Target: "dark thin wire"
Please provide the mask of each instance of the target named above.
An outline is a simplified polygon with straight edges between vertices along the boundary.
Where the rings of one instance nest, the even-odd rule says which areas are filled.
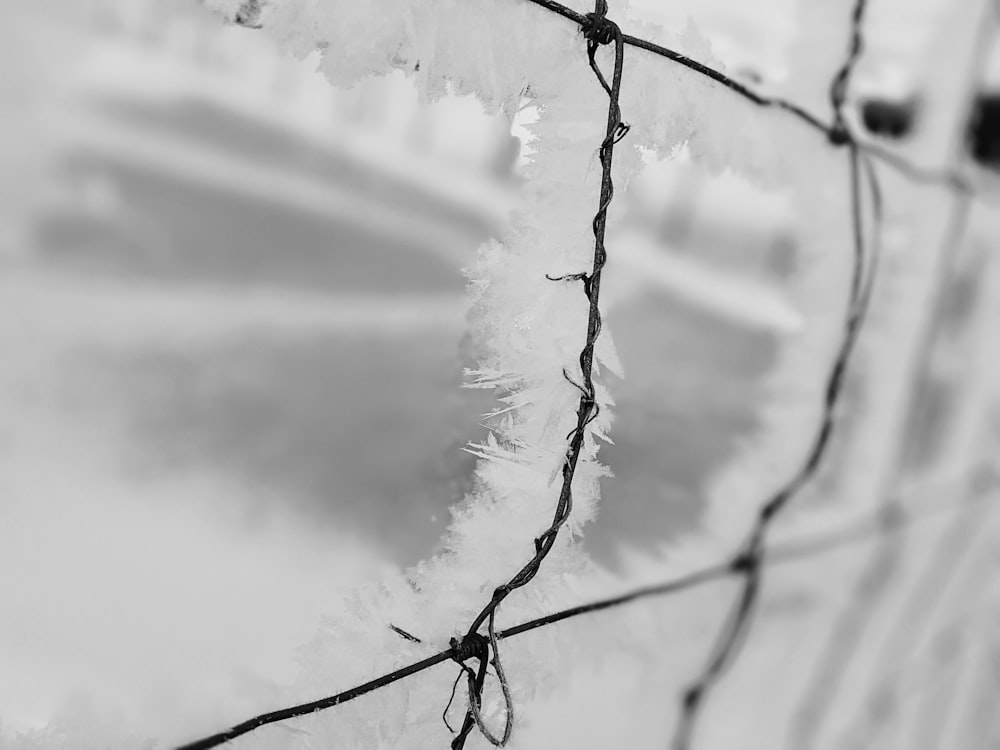
[[[985,495],[960,506],[947,505],[921,514],[897,515],[883,523],[877,514],[874,519],[850,524],[839,530],[776,546],[762,564],[767,565],[807,560],[863,542],[885,533],[902,533],[946,513],[969,510],[981,503],[993,502],[992,496]],[[371,692],[455,658],[470,656],[458,653],[461,643],[365,683],[332,696],[256,716],[226,730],[181,746],[175,750],[210,750],[267,725],[311,714],[346,703]],[[511,627],[495,634],[498,642],[553,624],[579,616],[613,608],[650,598],[675,594],[736,575],[743,575],[738,558],[728,562],[714,565],[659,584],[635,589],[623,594],[558,611]]]
[[[835,75],[830,88],[830,101],[834,116],[833,125],[831,129],[831,138],[834,142],[842,144],[852,143],[853,139],[847,127],[843,111],[846,100],[851,75],[862,52],[863,44],[862,26],[867,0],[855,0],[851,21],[851,36],[848,55],[840,68]]]
[[[762,563],[764,566],[805,560],[869,540],[874,537],[908,530],[925,521],[933,519],[944,513],[968,509],[981,503],[993,502],[986,495],[972,499],[968,507],[950,505],[919,514],[885,516],[880,512],[859,523],[847,525],[840,530],[774,546]],[[496,635],[500,640],[581,615],[601,611],[648,598],[678,593],[715,581],[744,574],[745,563],[740,555],[729,561],[704,568],[673,580],[633,590],[617,596],[562,610],[509,628]]]
[[[599,207],[591,224],[595,240],[592,271],[585,274],[572,274],[562,279],[582,280],[589,307],[586,341],[579,356],[581,382],[574,381],[564,369],[563,374],[581,393],[578,405],[576,426],[567,437],[569,444],[562,470],[563,482],[551,525],[535,541],[535,554],[507,583],[496,588],[491,599],[474,619],[464,638],[475,637],[484,623],[488,624],[489,646],[506,705],[506,724],[503,736],[498,738],[493,734],[478,715],[484,681],[469,679],[469,707],[463,726],[452,742],[452,750],[461,750],[474,725],[494,745],[504,747],[511,734],[514,708],[498,651],[495,630],[495,611],[511,592],[528,584],[537,574],[554,545],[560,530],[570,516],[572,509],[572,483],[584,443],[586,428],[598,414],[593,376],[594,348],[601,331],[599,300],[602,272],[606,263],[605,234],[608,208],[614,196],[612,168],[614,146],[628,132],[629,126],[622,122],[619,101],[624,59],[624,42],[619,26],[606,18],[608,8],[605,0],[596,0],[595,11],[581,18],[581,25],[587,44],[588,63],[609,100],[606,134],[600,146],[602,173]],[[609,84],[596,62],[596,52],[599,46],[614,43],[614,64],[612,80]],[[487,657],[483,655],[479,661],[484,665]]]
[[[626,34],[622,34],[623,44],[642,49],[672,61],[720,84],[759,106],[779,108],[792,114],[818,131],[829,134],[830,128],[819,119],[795,103],[776,97],[768,97],[755,92],[743,84],[719,71],[696,61],[680,53],[649,41]],[[586,16],[552,0],[527,0],[576,23],[581,26],[586,22]]]
[[[483,735],[494,744],[498,744],[488,728],[483,723],[479,713],[482,692],[485,684],[489,660],[489,644],[486,638],[478,633],[466,637],[459,645],[456,638],[452,640],[453,648],[456,652],[454,657],[467,677],[467,687],[469,702],[469,707],[463,726],[451,743],[452,750],[457,750],[464,746],[464,742],[474,726],[478,725]],[[474,655],[478,661],[478,669],[474,672],[464,661]],[[462,653],[470,642],[475,644],[472,653]],[[508,729],[513,718],[508,709]]]
[[[406,640],[417,643],[423,642],[417,637],[402,629],[395,625],[390,623],[387,627]]]
[[[823,135],[834,145],[846,145],[847,141],[843,139],[843,128],[845,121],[842,115],[830,125],[800,105],[781,97],[767,96],[755,91],[742,83],[713,68],[690,58],[674,50],[634,36],[623,34],[623,44],[647,51],[676,63],[716,82],[757,106],[778,109],[787,112]],[[960,193],[975,193],[975,183],[969,176],[957,171],[924,166],[913,162],[878,143],[853,139],[857,147],[911,180],[922,184],[939,185]],[[552,0],[526,0],[580,25],[584,23],[586,16]]]
[[[347,702],[453,658],[454,652],[451,648],[338,694],[307,703],[259,715],[234,726],[229,729],[178,747],[177,750],[209,750],[255,730],[263,726],[325,710]]]
[[[613,597],[569,608],[525,622],[502,631],[497,636],[499,640],[512,637],[571,618],[616,607],[643,599],[671,594],[694,588],[732,575],[734,571],[734,563],[723,563],[697,571],[688,575],[656,585],[641,588]]]
[[[883,545],[870,559],[863,570],[846,607],[839,614],[831,630],[825,655],[816,669],[810,686],[793,716],[788,743],[789,750],[810,750],[822,729],[845,674],[867,632],[875,604],[883,594],[899,564],[901,540],[891,545]],[[942,285],[953,275],[957,250],[965,233],[972,201],[972,193],[964,189],[958,189],[958,195],[953,201],[938,252],[934,277],[943,279]],[[980,84],[990,41],[996,33],[996,21],[987,6],[970,58],[962,122],[971,115],[974,92]],[[932,356],[934,329],[928,324],[918,348],[918,363],[914,372],[926,371]],[[949,161],[960,163],[965,128],[957,127],[946,157]],[[883,512],[900,515],[902,511],[892,494],[887,494],[883,503]],[[918,423],[910,431],[919,434],[922,428]]]
[[[463,673],[459,672],[454,680],[449,699],[442,713],[442,720],[448,730],[454,734],[455,732],[448,720],[448,713],[454,701],[458,684],[461,680]]]
[[[825,395],[822,422],[807,460],[791,481],[762,508],[743,552],[739,557],[744,585],[713,645],[708,660],[699,677],[684,693],[680,718],[673,742],[674,750],[684,750],[690,746],[694,729],[707,697],[732,663],[745,639],[752,622],[756,603],[760,592],[767,530],[773,520],[816,474],[828,447],[842,390],[846,369],[864,317],[871,280],[863,285],[862,277],[864,265],[863,240],[860,234],[860,208],[855,197],[854,207],[857,256],[852,291],[852,302],[844,340],[830,375]],[[853,195],[857,197],[859,190],[859,151],[852,145],[850,149]]]
[[[582,447],[585,427],[596,404],[592,376],[594,346],[601,327],[598,303],[601,272],[606,261],[604,242],[607,209],[613,194],[613,185],[610,172],[614,144],[619,138],[621,123],[617,104],[623,61],[620,40],[616,45],[614,82],[610,89],[598,71],[600,83],[611,93],[612,105],[609,109],[608,133],[601,147],[603,170],[600,207],[594,219],[595,249],[593,270],[590,275],[589,295],[590,309],[587,340],[579,358],[584,382],[575,386],[583,391],[577,410],[577,426],[563,466],[564,479],[552,525],[535,541],[536,555],[504,586],[498,588],[492,600],[476,617],[469,629],[469,634],[475,633],[504,598],[513,590],[526,584],[536,575],[540,565],[553,546],[559,530],[567,519],[572,505],[571,484]],[[588,46],[593,67],[593,47]]]
[[[847,59],[835,76],[830,88],[830,97],[835,116],[834,126],[830,133],[830,141],[836,145],[847,144],[849,156],[852,224],[855,253],[845,333],[827,382],[820,426],[806,460],[789,482],[762,507],[741,554],[743,585],[718,634],[702,671],[683,693],[680,714],[672,743],[673,750],[687,750],[691,745],[694,732],[707,698],[737,657],[752,625],[761,588],[766,537],[771,523],[816,475],[829,446],[847,369],[866,314],[874,281],[873,274],[866,270],[867,258],[861,197],[861,155],[842,115],[851,74],[862,50],[862,23],[866,0],[857,0],[852,16],[851,42]],[[881,211],[881,191],[876,189],[877,207]],[[868,173],[873,184],[878,185],[873,170],[869,168]]]

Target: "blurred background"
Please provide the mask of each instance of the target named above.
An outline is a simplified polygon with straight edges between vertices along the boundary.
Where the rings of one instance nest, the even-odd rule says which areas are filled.
[[[455,504],[471,486],[474,459],[461,447],[482,437],[481,418],[493,396],[460,387],[468,355],[464,269],[473,262],[477,245],[500,232],[519,201],[520,170],[531,152],[531,101],[511,121],[487,115],[473,98],[449,97],[425,107],[401,74],[337,92],[314,71],[317,60],[284,57],[255,31],[226,24],[191,1],[71,4],[40,0],[5,9],[0,86],[0,569],[0,718],[7,729],[30,729],[83,702],[145,721],[154,735],[185,716],[214,715],[220,701],[265,700],[295,668],[290,656],[347,588],[433,554]],[[796,225],[787,195],[765,193],[734,175],[708,178],[680,154],[666,166],[653,164],[621,199],[625,219],[616,240],[632,279],[620,289],[611,324],[628,378],[616,385],[615,443],[601,452],[618,479],[586,541],[598,562],[615,569],[622,549],[653,548],[698,522],[707,481],[756,431],[763,383],[783,341],[803,323],[779,289],[796,270]],[[732,13],[727,3],[636,3],[637,16],[675,26],[694,14],[726,63],[749,81],[793,88],[784,53],[800,41],[792,0],[773,0],[758,12]],[[913,28],[895,29],[865,70],[872,87],[906,98],[944,5],[923,1],[902,15]]]
[[[465,324],[464,269],[479,243],[500,228],[513,201],[517,140],[472,100],[452,99],[418,110],[416,92],[400,77],[337,93],[305,62],[283,57],[259,34],[228,25],[193,3],[23,6],[15,9],[5,39],[3,182],[2,302],[0,576],[0,718],[14,728],[43,723],[63,698],[79,689],[105,707],[166,717],[196,710],[205,696],[263,690],[292,668],[293,649],[311,636],[319,614],[337,605],[339,586],[374,579],[385,566],[408,565],[431,553],[471,472],[472,458],[459,449],[477,434],[477,412],[462,389],[461,339]]]

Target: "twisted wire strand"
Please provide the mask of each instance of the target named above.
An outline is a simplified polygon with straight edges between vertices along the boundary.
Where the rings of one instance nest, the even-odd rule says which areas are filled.
[[[831,140],[839,144],[853,143],[854,140],[848,130],[843,111],[847,96],[850,78],[863,50],[863,42],[862,25],[867,4],[867,0],[856,0],[853,9],[851,19],[851,35],[848,54],[832,80],[829,91],[829,97],[834,116],[830,134]]]
[[[791,115],[822,135],[834,146],[847,146],[849,141],[843,137],[846,122],[842,112],[842,103],[836,104],[832,85],[829,98],[834,107],[834,121],[828,124],[799,104],[779,96],[771,96],[756,91],[722,72],[669,48],[635,36],[622,34],[624,45],[641,49],[671,61],[719,84],[756,106],[781,110]],[[958,193],[976,193],[976,181],[969,175],[957,170],[923,165],[914,162],[879,143],[860,139],[855,135],[851,140],[857,148],[867,153],[883,165],[891,168],[913,182],[929,185],[936,185]],[[554,0],[525,0],[582,26],[587,18],[583,15]],[[834,83],[840,78],[845,68],[852,67],[861,50],[855,52],[853,35],[847,63],[838,70]],[[865,3],[858,3],[852,12],[853,20],[861,24]],[[978,198],[996,201],[996,197],[978,194]],[[995,2],[996,10],[1000,17],[1000,2]]]
[[[484,622],[488,623],[488,647],[503,693],[506,721],[503,735],[499,738],[487,727],[480,714],[481,696],[484,682],[469,679],[469,707],[464,724],[452,743],[453,750],[460,750],[474,725],[493,745],[503,747],[510,738],[514,717],[514,708],[498,649],[495,627],[496,610],[511,592],[526,585],[536,576],[555,543],[559,533],[570,517],[573,505],[572,484],[584,443],[586,429],[599,413],[593,377],[594,349],[602,327],[599,299],[602,272],[606,262],[605,234],[608,209],[615,193],[611,171],[614,147],[628,131],[629,126],[622,122],[619,99],[624,61],[624,43],[620,28],[606,17],[608,8],[606,0],[596,0],[594,12],[584,17],[581,27],[587,46],[588,63],[609,99],[606,133],[599,150],[602,172],[599,207],[592,221],[594,240],[592,271],[558,277],[546,276],[552,281],[581,280],[589,306],[586,341],[578,357],[582,381],[574,381],[564,368],[563,375],[580,393],[575,428],[566,436],[569,443],[562,469],[563,481],[551,525],[534,540],[535,554],[507,583],[496,588],[492,597],[473,621],[466,634],[467,638],[476,635]],[[596,61],[597,47],[614,43],[614,68],[610,85]],[[488,657],[484,654],[479,662],[483,665]]]

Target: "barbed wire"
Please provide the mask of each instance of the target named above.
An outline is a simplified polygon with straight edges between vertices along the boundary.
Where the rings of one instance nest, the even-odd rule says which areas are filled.
[[[624,45],[644,50],[680,65],[723,86],[752,104],[766,108],[773,108],[786,112],[827,138],[830,143],[837,146],[848,146],[845,136],[846,123],[842,115],[838,115],[835,107],[834,122],[828,123],[801,105],[786,98],[761,93],[721,71],[699,62],[670,48],[627,34],[623,34]],[[936,167],[919,164],[879,143],[862,138],[855,133],[850,140],[859,150],[913,182],[928,185],[935,185],[958,192],[978,195],[976,182],[971,176],[951,167]],[[581,25],[587,17],[554,0],[525,0]],[[996,4],[996,12],[1000,15],[1000,0]]]
[[[461,750],[474,727],[495,746],[504,746],[512,735],[514,708],[498,649],[499,641],[578,616],[652,597],[676,593],[725,578],[736,577],[742,585],[698,678],[685,690],[673,743],[674,750],[688,750],[705,699],[735,659],[751,628],[766,566],[774,562],[805,558],[817,552],[770,550],[766,541],[773,522],[817,474],[830,443],[848,367],[869,307],[877,264],[882,218],[882,192],[874,161],[889,167],[916,183],[941,185],[966,197],[976,195],[973,180],[957,170],[924,167],[876,143],[861,139],[853,132],[845,113],[850,80],[863,49],[863,23],[867,0],[856,0],[852,9],[849,53],[831,81],[829,96],[834,118],[829,124],[791,100],[759,93],[722,72],[658,44],[623,33],[617,24],[607,18],[607,0],[596,0],[594,13],[581,14],[553,0],[526,0],[577,24],[585,38],[589,65],[609,99],[607,130],[600,147],[602,174],[599,207],[592,223],[595,242],[592,270],[549,279],[581,282],[589,304],[586,342],[579,356],[580,382],[575,381],[565,369],[562,375],[581,392],[563,466],[563,480],[551,525],[534,540],[535,554],[507,583],[498,586],[460,640],[452,637],[449,648],[338,694],[254,717],[229,729],[185,745],[177,750],[208,750],[267,725],[329,709],[450,660],[458,663],[467,680],[468,704],[464,722],[452,742],[452,750]],[[602,270],[607,258],[604,240],[608,208],[615,193],[611,173],[614,146],[630,129],[622,122],[619,101],[626,45],[658,55],[714,81],[757,106],[782,110],[825,136],[830,145],[848,149],[854,258],[844,332],[826,381],[819,427],[803,464],[785,485],[763,504],[744,544],[727,560],[673,580],[553,613],[498,632],[495,627],[496,610],[511,592],[528,584],[538,573],[572,511],[572,484],[588,426],[599,415],[593,376],[594,347],[602,326],[598,305]],[[505,702],[505,728],[497,737],[480,716],[482,694],[489,663],[494,666]],[[597,46],[614,44],[614,69],[610,85],[594,59]],[[246,0],[250,10],[236,17],[234,22],[260,27],[261,2]],[[871,246],[866,239],[862,184],[867,182],[873,220]],[[904,517],[880,515],[878,532],[905,527]],[[390,628],[411,642],[421,640],[392,624]],[[465,663],[473,658],[479,663],[475,670]],[[834,548],[820,544],[817,550]]]
[[[561,528],[569,519],[572,509],[572,485],[588,426],[599,414],[593,377],[594,348],[602,326],[599,302],[602,272],[607,260],[605,245],[607,212],[614,195],[612,172],[614,146],[627,134],[630,126],[622,121],[619,100],[624,62],[624,41],[620,28],[606,17],[608,9],[606,0],[596,0],[594,12],[586,15],[580,26],[587,45],[588,64],[609,99],[606,133],[599,150],[602,172],[599,206],[592,222],[595,243],[591,271],[556,278],[548,277],[552,281],[581,281],[589,305],[586,340],[579,356],[581,382],[577,382],[563,369],[564,378],[581,392],[576,414],[576,426],[567,437],[570,441],[562,468],[563,481],[552,523],[534,542],[535,554],[507,583],[496,588],[491,599],[475,618],[461,641],[453,643],[456,659],[468,676],[469,707],[463,726],[452,742],[452,750],[461,750],[474,724],[492,745],[502,747],[506,745],[512,733],[514,708],[498,650],[495,620],[497,608],[513,591],[526,585],[535,577],[554,545]],[[503,735],[497,738],[483,721],[479,709],[489,652],[503,693],[506,719]],[[614,44],[614,64],[611,84],[607,81],[596,61],[595,55],[599,46]],[[477,675],[464,663],[465,646],[472,643],[479,644],[475,654],[481,664]],[[478,630],[486,622],[489,637],[485,644]]]
[[[833,144],[843,146],[842,133],[835,123],[830,124],[798,103],[783,97],[765,94],[718,70],[663,45],[627,34],[622,34],[623,43],[667,59],[717,83],[757,106],[777,109],[786,112],[824,136]],[[857,147],[883,165],[893,169],[911,182],[927,185],[935,185],[960,193],[975,194],[977,198],[994,200],[994,196],[983,194],[973,176],[954,167],[931,166],[920,164],[878,142],[873,141],[855,134],[854,142]],[[233,23],[255,29],[262,28],[261,18],[268,0],[244,0],[240,7],[231,19]],[[583,27],[587,16],[553,0],[524,0],[546,9]],[[993,3],[995,12],[1000,16],[1000,0]]]

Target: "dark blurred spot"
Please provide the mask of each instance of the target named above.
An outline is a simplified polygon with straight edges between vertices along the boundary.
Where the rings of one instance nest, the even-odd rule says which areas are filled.
[[[862,119],[868,131],[875,135],[896,139],[901,139],[910,135],[914,127],[919,107],[915,96],[903,99],[873,98],[864,100],[861,104]]]
[[[1000,170],[1000,92],[981,91],[976,97],[972,115],[968,124],[967,141],[969,151],[974,160],[984,167],[995,170]]]
[[[260,0],[243,0],[234,17],[234,22],[239,25],[256,29],[260,29],[260,18],[262,9]]]

